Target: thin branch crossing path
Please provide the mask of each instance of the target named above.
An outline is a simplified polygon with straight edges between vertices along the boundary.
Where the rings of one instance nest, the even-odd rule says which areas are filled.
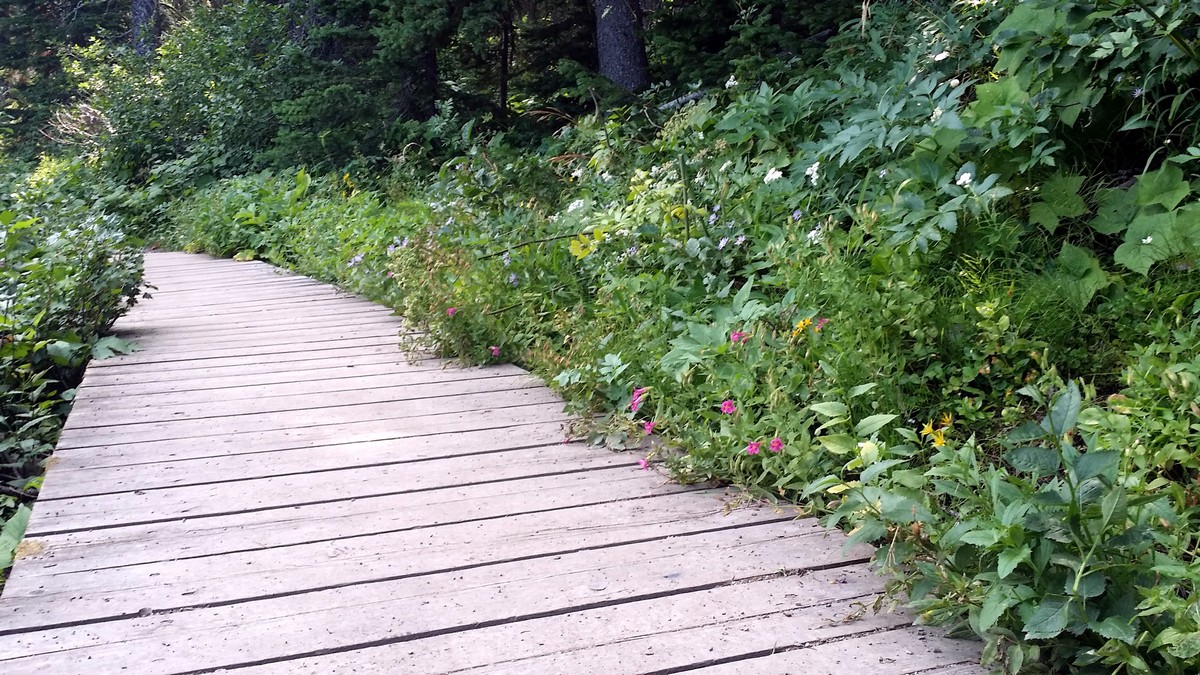
[[[565,440],[563,403],[537,380],[517,367],[458,368],[431,358],[411,360],[396,348],[403,324],[385,308],[269,266],[174,253],[149,253],[146,277],[158,289],[118,324],[118,332],[141,343],[140,352],[91,364],[59,444],[0,607],[0,671],[6,673],[396,673],[869,673],[873,675],[977,673],[978,644],[947,639],[898,613],[874,614],[869,609],[883,584],[866,566],[870,550],[844,548],[843,537],[785,508],[743,506],[727,491],[677,485],[638,466],[636,457]]]

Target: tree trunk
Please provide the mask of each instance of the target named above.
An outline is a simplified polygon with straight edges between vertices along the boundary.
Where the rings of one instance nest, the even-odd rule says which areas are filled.
[[[508,96],[511,62],[513,50],[514,27],[511,7],[505,11],[502,17],[500,51],[499,78],[499,105],[501,117],[506,119],[508,115]]]
[[[159,19],[159,9],[157,0],[132,0],[132,46],[136,54],[143,56],[149,55],[157,46]]]
[[[649,85],[648,63],[641,29],[639,0],[593,0],[596,20],[596,45],[600,74],[618,86],[632,92],[640,91]]]

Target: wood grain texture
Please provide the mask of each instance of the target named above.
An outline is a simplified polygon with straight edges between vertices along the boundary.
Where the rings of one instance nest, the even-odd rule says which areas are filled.
[[[13,573],[0,602],[0,667],[6,675],[24,673],[500,673],[840,673],[866,669],[874,675],[977,674],[978,646],[912,626],[910,616],[869,612],[883,587],[866,564],[871,554],[790,507],[758,505],[732,490],[672,484],[657,468],[641,469],[636,453],[618,454],[571,440],[562,401],[533,377],[511,364],[472,369],[397,350],[412,329],[385,309],[315,281],[265,265],[154,251],[146,256],[147,278],[158,288],[115,327],[141,350],[89,366],[50,468]]]

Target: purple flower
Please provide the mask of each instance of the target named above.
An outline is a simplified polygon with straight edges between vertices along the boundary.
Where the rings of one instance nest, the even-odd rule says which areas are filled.
[[[746,446],[745,450],[747,454],[754,455],[759,454],[761,446],[761,442],[757,441],[752,441]]]
[[[734,413],[737,409],[735,402],[731,399],[726,399],[728,400],[723,401],[720,408],[722,413],[729,415]]]
[[[448,317],[453,317],[458,311],[459,310],[455,307],[450,307],[446,309],[446,313]]]
[[[803,216],[803,211],[799,209],[795,209],[792,213],[791,217],[792,221],[799,221]]]
[[[518,277],[516,273],[510,273],[508,278],[508,282],[514,287],[519,285]]]
[[[493,357],[499,357],[502,349],[498,346],[494,345],[489,347],[490,352]]]
[[[781,438],[776,437],[771,440],[769,445],[769,449],[773,452],[779,453],[784,448],[784,444]]]

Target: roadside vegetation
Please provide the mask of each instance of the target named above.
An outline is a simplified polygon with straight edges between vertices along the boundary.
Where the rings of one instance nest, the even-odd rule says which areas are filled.
[[[115,347],[100,335],[138,288],[133,234],[168,247],[269,262],[332,282],[387,304],[428,333],[422,347],[471,363],[517,362],[548,379],[576,411],[601,415],[580,433],[684,480],[730,482],[764,498],[799,502],[858,541],[874,544],[895,601],[912,603],[922,620],[983,639],[985,664],[1003,673],[1193,673],[1200,665],[1200,231],[1200,3],[1117,0],[1092,5],[1038,0],[940,4],[870,3],[851,18],[820,2],[787,42],[772,11],[735,16],[718,40],[691,11],[709,3],[684,3],[646,18],[651,70],[663,82],[635,94],[612,89],[565,56],[550,70],[530,60],[499,109],[477,99],[490,72],[454,41],[444,48],[457,92],[435,102],[428,115],[380,129],[349,90],[329,86],[335,67],[277,39],[295,17],[263,3],[231,3],[178,20],[151,61],[100,41],[75,50],[67,62],[79,92],[56,125],[60,158],[44,158],[29,177],[9,179],[7,284],[20,298],[5,317],[18,382],[5,375],[9,429],[58,409],[81,358]],[[50,415],[3,443],[24,465],[5,478],[15,491],[36,490],[36,470],[60,422]],[[14,259],[70,259],[69,282],[44,287],[16,275]]]

